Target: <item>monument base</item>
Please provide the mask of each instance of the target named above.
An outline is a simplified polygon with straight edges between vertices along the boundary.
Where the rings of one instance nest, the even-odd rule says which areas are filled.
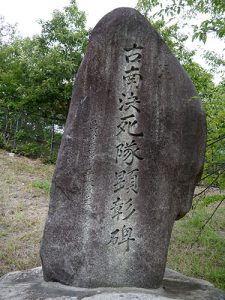
[[[18,300],[31,299],[33,300],[38,299],[54,300],[52,299],[89,300],[139,300],[156,300],[177,299],[220,300],[225,299],[225,292],[216,288],[209,282],[202,280],[188,277],[169,269],[166,269],[162,286],[158,289],[153,290],[141,289],[133,287],[127,288],[101,288],[91,289],[67,286],[56,282],[45,282],[43,279],[42,268],[40,267],[28,270],[8,273],[0,279],[0,299],[9,300],[14,299]]]

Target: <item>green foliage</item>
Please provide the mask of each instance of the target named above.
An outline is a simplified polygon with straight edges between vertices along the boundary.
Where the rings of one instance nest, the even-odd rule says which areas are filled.
[[[209,184],[213,181],[213,184],[222,188],[225,188],[225,121],[225,109],[224,111],[225,103],[225,84],[222,83],[212,89],[210,94],[205,102],[205,106],[207,114],[208,132],[208,139],[206,155],[205,169],[203,177],[205,177],[204,182],[205,183]],[[212,175],[207,177],[207,174],[211,174]]]
[[[208,34],[213,32],[217,37],[225,39],[225,7],[224,0],[201,0],[197,1],[187,0],[174,0],[170,1],[154,0],[138,0],[137,7],[145,16],[155,19],[157,17],[164,21],[166,16],[169,21],[174,20],[174,18],[178,18],[183,21],[184,25],[193,27],[193,39],[197,38],[205,43]],[[200,14],[203,20],[202,20],[199,25],[196,25],[195,18]]]
[[[37,143],[33,142],[26,142],[21,145],[17,146],[16,150],[15,148],[14,151],[15,153],[26,156],[31,158],[40,157],[41,153],[40,148]]]
[[[49,21],[39,21],[42,26],[42,31],[41,35],[38,39],[38,56],[35,62],[37,65],[36,73],[33,73],[33,79],[36,83],[33,92],[36,104],[44,106],[48,103],[50,104],[52,114],[59,119],[65,120],[68,110],[74,79],[77,72],[86,48],[88,36],[88,32],[85,28],[85,23],[86,19],[84,13],[79,11],[75,1],[72,0],[70,6],[64,8],[63,12],[57,11],[59,10],[54,11],[52,19]],[[50,107],[46,107],[46,116]],[[43,70],[40,72],[37,70]]]
[[[53,12],[52,19],[48,21],[40,21],[42,28],[41,34],[30,38],[21,38],[15,35],[11,42],[0,43],[0,132],[2,136],[1,145],[20,154],[32,157],[41,157],[46,161],[55,161],[62,134],[56,130],[63,127],[67,116],[74,80],[86,48],[88,36],[88,32],[85,28],[85,14],[79,10],[74,0],[71,0],[70,6],[65,7],[61,12],[57,10]],[[4,28],[4,33],[8,33],[8,41],[12,34],[12,28],[7,25],[0,22],[0,42],[1,40],[1,23]],[[4,40],[7,41],[6,35]]]

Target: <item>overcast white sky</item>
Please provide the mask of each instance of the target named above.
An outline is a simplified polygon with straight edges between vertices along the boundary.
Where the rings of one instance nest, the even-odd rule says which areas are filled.
[[[7,22],[12,23],[18,23],[18,28],[20,32],[23,36],[31,36],[36,33],[40,33],[40,26],[35,22],[39,19],[44,19],[46,20],[51,18],[51,14],[54,9],[61,9],[65,6],[69,5],[70,1],[68,0],[0,0],[0,15],[4,16]],[[130,7],[135,7],[137,0],[77,0],[77,3],[80,10],[84,10],[87,15],[87,27],[94,27],[101,17],[102,17],[108,12],[115,8],[123,6]]]

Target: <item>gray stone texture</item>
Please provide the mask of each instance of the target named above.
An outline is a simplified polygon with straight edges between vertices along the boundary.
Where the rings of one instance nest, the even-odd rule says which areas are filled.
[[[186,73],[157,33],[142,15],[132,8],[119,8],[104,16],[93,30],[87,51],[79,70],[53,179],[49,211],[41,247],[41,256],[45,281],[58,281],[64,284],[88,288],[103,287],[123,287],[156,288],[160,286],[164,273],[169,242],[174,221],[185,215],[190,209],[195,185],[201,175],[204,157],[206,134],[205,116],[200,102],[196,95],[196,91]]]
[[[43,279],[42,270],[40,267],[34,269],[18,272],[9,273],[0,279],[0,300],[51,300],[55,299],[60,300],[137,300],[164,300],[179,299],[192,300],[196,299],[201,300],[225,300],[225,292],[214,287],[208,282],[203,280],[187,277],[172,270],[166,269],[164,279],[161,287],[157,289],[140,289],[132,287],[128,288],[96,288],[94,289],[80,288],[68,286],[55,282],[45,282]]]

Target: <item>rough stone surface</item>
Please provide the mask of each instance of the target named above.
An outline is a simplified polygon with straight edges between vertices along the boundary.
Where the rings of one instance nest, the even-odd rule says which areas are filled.
[[[78,300],[151,300],[182,299],[191,300],[195,299],[202,300],[225,300],[225,292],[221,290],[214,288],[213,285],[206,281],[187,277],[174,271],[167,269],[166,270],[163,282],[160,288],[151,290],[134,288],[100,288],[94,289],[80,288],[68,286],[55,282],[46,282],[44,281],[41,267],[30,270],[9,273],[0,279],[0,300],[37,300],[35,299],[43,300],[63,299]]]
[[[197,98],[195,89],[187,75],[158,34],[138,12],[129,8],[119,8],[106,15],[97,25],[93,31],[87,52],[79,71],[62,142],[53,181],[49,211],[42,242],[41,255],[45,281],[58,281],[65,284],[83,287],[119,287],[158,288],[162,282],[171,232],[175,220],[180,218],[190,209],[194,188],[202,170],[206,138],[205,116],[200,102]]]

